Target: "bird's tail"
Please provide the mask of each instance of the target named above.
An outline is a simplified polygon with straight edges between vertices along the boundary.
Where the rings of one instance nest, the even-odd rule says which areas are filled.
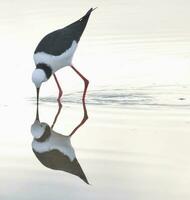
[[[92,11],[95,11],[93,10],[97,9],[97,7],[93,8],[92,8],[88,10],[88,12],[80,19],[87,17],[89,17]]]
[[[89,9],[87,13],[81,18],[73,23],[64,28],[65,29],[69,29],[67,28],[72,27],[72,30],[77,30],[72,33],[75,34],[75,40],[78,42],[79,41],[82,34],[87,24],[89,18],[92,11],[96,9],[97,8],[92,8],[90,9]]]

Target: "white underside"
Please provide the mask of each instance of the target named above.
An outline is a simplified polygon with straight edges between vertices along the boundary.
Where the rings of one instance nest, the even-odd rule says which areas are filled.
[[[33,140],[32,145],[32,147],[36,152],[41,153],[47,152],[53,150],[58,150],[68,157],[71,160],[69,161],[73,161],[76,158],[74,150],[72,146],[71,145],[70,138],[69,136],[65,136],[57,133],[53,131],[52,132],[49,138],[43,142],[39,142],[35,140]]]
[[[36,65],[40,63],[44,63],[48,65],[52,68],[53,72],[53,73],[62,68],[66,66],[71,65],[73,56],[75,51],[77,47],[77,42],[75,41],[73,41],[71,47],[63,53],[61,55],[57,56],[51,55],[47,53],[43,52],[39,52],[35,54],[34,55],[34,61]]]

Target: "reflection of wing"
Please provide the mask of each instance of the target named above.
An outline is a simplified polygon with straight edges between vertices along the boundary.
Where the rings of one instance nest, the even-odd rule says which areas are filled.
[[[85,182],[88,184],[88,181],[80,165],[77,160],[74,149],[73,148],[70,141],[70,137],[62,135],[50,129],[49,128],[50,133],[48,138],[45,139],[47,140],[38,140],[34,139],[32,143],[32,148],[34,153],[40,162],[45,166],[52,169],[57,170],[61,170],[70,173],[79,177]]]
[[[53,150],[46,152],[40,153],[36,152],[33,148],[33,151],[40,162],[47,167],[56,170],[61,170],[70,173],[79,177],[85,182],[88,184],[89,184],[87,179],[81,167],[76,158],[72,161],[66,156],[61,152],[57,150]]]

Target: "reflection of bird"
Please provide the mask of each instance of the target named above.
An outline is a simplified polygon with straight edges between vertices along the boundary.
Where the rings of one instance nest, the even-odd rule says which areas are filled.
[[[91,13],[94,9],[91,8],[82,18],[71,24],[62,29],[57,30],[47,35],[41,40],[36,49],[34,53],[34,60],[36,65],[36,69],[34,71],[32,75],[32,79],[36,87],[37,91],[37,103],[38,101],[39,91],[41,84],[49,79],[52,74],[53,74],[59,90],[59,95],[58,99],[59,101],[62,94],[62,90],[56,77],[55,74],[56,71],[66,66],[71,66],[72,69],[84,80],[85,86],[83,95],[83,99],[85,99],[86,90],[89,82],[81,73],[76,70],[72,64],[72,58],[77,47],[77,45],[84,30],[88,21],[89,17]]]
[[[37,111],[36,118],[35,122],[32,124],[31,129],[32,134],[34,138],[32,144],[32,148],[34,153],[40,162],[45,166],[52,169],[57,170],[61,170],[75,175],[79,177],[85,182],[89,184],[87,179],[76,157],[75,152],[71,144],[70,138],[74,133],[83,123],[80,123],[72,132],[69,136],[62,135],[56,132],[52,129],[55,123],[60,112],[61,107],[59,107],[58,112],[58,113],[55,118],[55,119],[51,129],[47,123],[40,122],[39,117],[38,111],[38,107],[37,106]]]
[[[33,134],[34,138],[33,142],[32,143],[32,148],[34,153],[40,162],[45,166],[52,169],[57,170],[61,170],[75,175],[79,177],[88,184],[88,181],[77,159],[73,148],[70,141],[70,136],[65,136],[58,133],[50,129],[49,125],[45,123],[40,123],[39,121],[35,121],[35,122],[32,126],[31,130]]]

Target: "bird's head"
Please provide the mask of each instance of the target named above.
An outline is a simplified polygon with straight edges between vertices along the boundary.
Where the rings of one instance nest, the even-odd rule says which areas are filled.
[[[35,69],[32,74],[32,80],[36,87],[37,91],[37,102],[38,104],[39,95],[39,91],[42,83],[48,80],[47,79],[45,72],[43,71],[45,70],[39,69]]]

